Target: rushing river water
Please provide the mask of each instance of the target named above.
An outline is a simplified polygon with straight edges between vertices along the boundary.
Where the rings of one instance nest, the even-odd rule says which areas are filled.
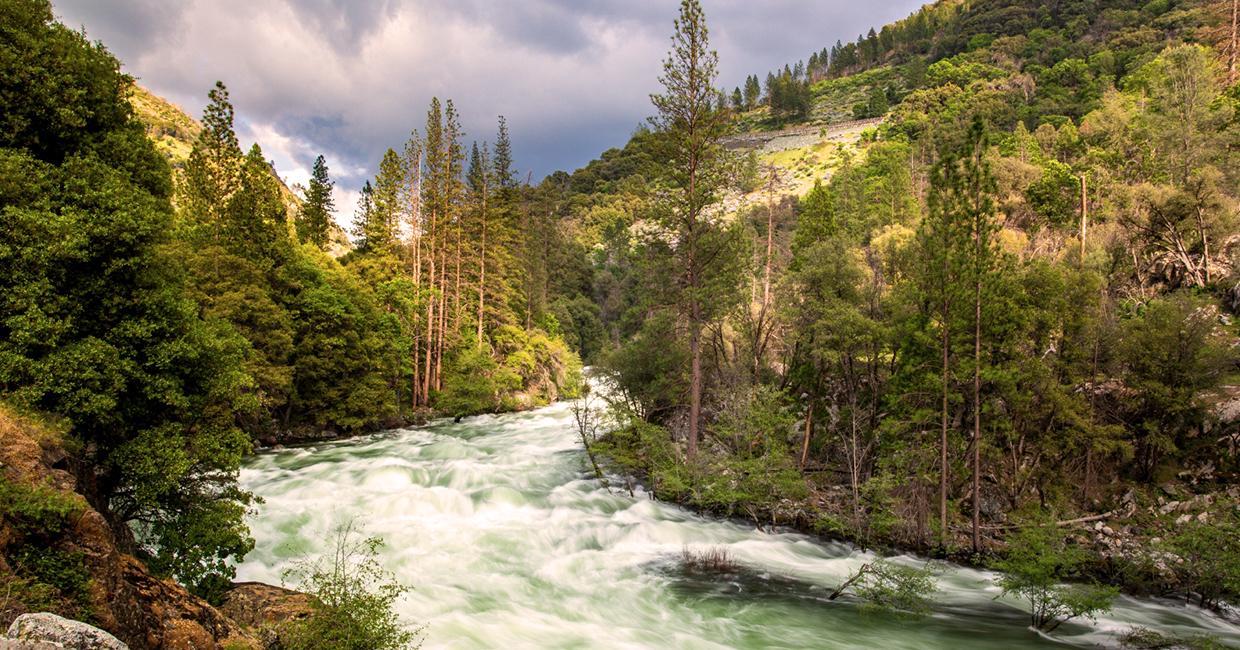
[[[381,560],[412,591],[399,602],[400,610],[410,621],[427,624],[425,648],[869,648],[896,649],[1049,647],[1061,642],[1083,647],[1116,646],[1118,637],[1136,624],[1182,634],[1208,633],[1240,646],[1240,629],[1199,610],[1175,603],[1121,598],[1113,612],[1092,624],[1066,624],[1050,639],[1031,632],[1019,603],[999,598],[988,573],[955,567],[942,577],[933,615],[913,621],[864,612],[849,600],[826,601],[830,590],[870,556],[843,544],[826,544],[799,534],[762,532],[751,526],[698,516],[681,508],[604,487],[590,477],[567,404],[560,404],[530,413],[481,417],[309,447],[264,453],[250,459],[242,473],[243,485],[266,499],[250,523],[258,545],[238,569],[238,578],[280,584],[282,571],[301,558],[327,552],[328,531],[351,518],[386,541]],[[745,569],[732,576],[686,576],[678,564],[682,549],[724,546]]]

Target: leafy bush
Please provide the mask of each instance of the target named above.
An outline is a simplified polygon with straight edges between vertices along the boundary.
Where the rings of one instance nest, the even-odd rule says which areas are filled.
[[[29,534],[54,535],[59,533],[67,527],[71,517],[81,512],[84,506],[79,497],[73,494],[59,491],[49,486],[29,486],[0,477],[0,515],[9,521],[21,532]]]
[[[1040,518],[1024,526],[1008,537],[1008,551],[1006,557],[997,563],[997,568],[1005,573],[996,580],[1004,595],[1014,595],[1029,602],[1031,609],[1031,627],[1047,632],[1052,631],[1068,620],[1079,617],[1093,618],[1098,614],[1109,610],[1119,590],[1113,587],[1094,584],[1062,584],[1067,579],[1078,578],[1089,556],[1086,550],[1068,544],[1054,523],[1044,518]]]
[[[891,612],[908,615],[920,616],[929,613],[931,604],[930,597],[938,590],[936,578],[938,567],[930,562],[918,567],[908,566],[881,559],[863,565],[848,578],[828,599],[833,600],[850,590],[864,602],[863,609],[871,611]]]
[[[45,546],[25,545],[12,554],[13,565],[20,575],[26,576],[30,582],[26,586],[28,596],[34,596],[34,602],[27,602],[28,605],[40,605],[44,608],[60,610],[80,620],[91,619],[90,584],[91,577],[84,564],[84,555],[80,552],[68,552]]]
[[[1209,607],[1216,606],[1222,596],[1240,594],[1240,506],[1224,503],[1208,513],[1205,521],[1193,520],[1185,524],[1174,524],[1171,532],[1162,545],[1162,549],[1173,554],[1176,559],[1171,565],[1177,583],[1186,594],[1196,594],[1202,606]]]
[[[328,558],[304,562],[285,573],[285,580],[294,579],[298,589],[312,595],[312,615],[305,619],[289,623],[277,632],[280,650],[403,650],[421,646],[421,629],[411,629],[403,623],[393,608],[397,600],[407,591],[407,587],[398,584],[392,575],[380,566],[376,556],[384,541],[376,537],[363,538],[351,521],[332,530],[333,550]]]

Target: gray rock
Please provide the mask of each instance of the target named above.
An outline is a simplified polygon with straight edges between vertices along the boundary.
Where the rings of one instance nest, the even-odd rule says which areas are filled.
[[[0,638],[0,650],[63,650],[65,646],[43,641],[28,641]]]
[[[107,632],[81,622],[65,618],[49,613],[38,613],[19,616],[8,629],[8,639],[19,641],[43,642],[54,648],[63,648],[67,650],[129,650],[126,645]],[[25,650],[43,650],[37,645],[27,647],[16,646]]]

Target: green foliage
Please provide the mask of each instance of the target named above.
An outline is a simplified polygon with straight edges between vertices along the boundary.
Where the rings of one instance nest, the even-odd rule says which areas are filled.
[[[1004,595],[1014,595],[1028,602],[1031,608],[1031,627],[1050,632],[1068,620],[1079,617],[1091,618],[1109,609],[1119,589],[1095,584],[1062,584],[1066,580],[1078,578],[1090,556],[1086,550],[1068,543],[1053,522],[1041,518],[1030,521],[1008,536],[1008,549],[1004,558],[996,564],[998,568],[1005,573],[996,580]]]
[[[71,518],[82,511],[85,506],[80,498],[48,486],[29,486],[0,477],[0,516],[6,519],[19,531],[26,534],[38,534],[57,535],[69,525]]]
[[[126,98],[130,80],[119,72],[119,65],[102,47],[88,43],[83,35],[52,22],[47,2],[7,3],[0,41],[0,89],[5,115],[0,144],[0,228],[7,234],[0,258],[0,390],[5,397],[27,407],[66,416],[93,466],[102,498],[109,501],[117,522],[161,519],[187,526],[197,515],[187,504],[241,496],[235,487],[236,469],[250,442],[236,424],[236,413],[248,409],[245,341],[223,324],[203,317],[187,293],[176,261],[163,249],[173,225],[168,166],[145,136]],[[227,163],[199,156],[190,166],[215,189],[241,186],[241,158],[220,127],[231,110],[221,86],[214,95],[204,138],[236,154]],[[211,219],[203,235],[223,235],[227,201],[208,203],[202,194],[198,205]],[[226,544],[202,552],[228,554],[246,544],[238,508]],[[183,566],[171,559],[168,567],[177,574]]]
[[[53,593],[73,608],[69,613],[83,620],[91,619],[91,597],[90,590],[91,576],[85,565],[83,552],[77,551],[64,551],[39,545],[28,544],[18,547],[9,558],[17,572],[31,581],[26,587],[29,596],[43,592],[49,596]],[[50,588],[51,593],[44,592],[43,587]],[[38,605],[38,597],[31,605]]]
[[[920,567],[900,564],[884,559],[879,559],[862,566],[857,573],[850,577],[846,587],[851,588],[855,595],[863,601],[863,612],[893,614],[904,616],[920,617],[929,614],[932,604],[932,598],[937,591],[937,579],[940,569],[932,563],[925,563]]]
[[[499,390],[495,377],[499,367],[491,356],[490,351],[473,347],[467,347],[454,351],[452,360],[448,367],[447,376],[443,390],[435,402],[438,409],[449,416],[457,417],[493,411],[499,406],[498,396]]]
[[[1055,160],[1048,160],[1043,163],[1040,178],[1028,187],[1025,192],[1025,199],[1031,208],[1050,223],[1062,227],[1072,225],[1078,211],[1080,186],[1077,178],[1067,165]]]
[[[332,550],[328,558],[304,561],[286,573],[284,579],[293,581],[298,590],[311,595],[312,613],[308,618],[288,623],[278,631],[279,646],[287,650],[317,650],[321,648],[337,648],[341,650],[403,650],[421,646],[421,629],[411,629],[403,623],[392,607],[408,589],[395,581],[393,576],[378,563],[377,556],[384,541],[375,537],[366,538],[350,523],[336,527],[331,533]]]
[[[1133,397],[1125,402],[1124,414],[1136,443],[1137,470],[1144,478],[1152,477],[1160,464],[1168,455],[1183,451],[1193,442],[1192,436],[1207,415],[1199,392],[1216,386],[1228,361],[1227,338],[1218,331],[1214,309],[1203,301],[1183,292],[1151,301],[1142,311],[1126,322],[1121,334],[1119,354],[1124,364],[1126,382],[1133,391]]]
[[[1194,518],[1185,523],[1169,523],[1169,532],[1160,547],[1176,558],[1169,564],[1176,577],[1178,587],[1190,596],[1196,593],[1202,606],[1216,606],[1223,596],[1240,596],[1240,505],[1223,502],[1204,513],[1205,520]]]
[[[305,199],[297,216],[296,227],[300,241],[309,242],[321,248],[327,244],[335,206],[332,192],[334,185],[329,176],[328,168],[322,155],[316,158],[305,194]]]

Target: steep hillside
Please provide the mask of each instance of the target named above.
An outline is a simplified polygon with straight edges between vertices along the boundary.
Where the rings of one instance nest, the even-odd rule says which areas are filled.
[[[0,585],[0,629],[23,613],[49,611],[99,626],[117,636],[135,650],[173,648],[257,647],[253,637],[230,619],[177,584],[153,575],[139,560],[124,550],[133,540],[118,539],[103,515],[89,505],[71,469],[77,462],[65,449],[57,428],[17,414],[0,405]]]

